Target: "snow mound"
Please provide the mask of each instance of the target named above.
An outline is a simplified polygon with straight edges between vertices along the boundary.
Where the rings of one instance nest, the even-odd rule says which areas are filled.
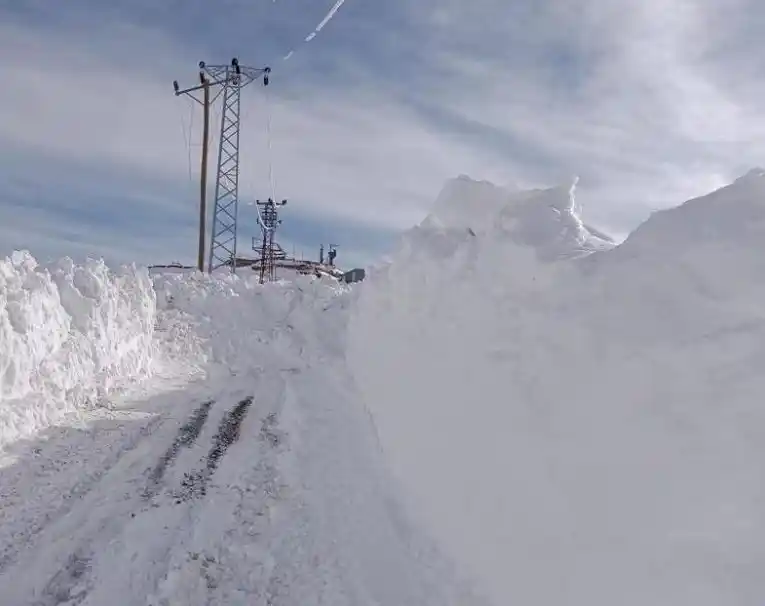
[[[261,359],[271,351],[276,357],[284,333],[300,330],[306,339],[321,329],[321,324],[313,321],[314,313],[326,310],[336,305],[347,305],[342,296],[349,288],[335,280],[296,275],[290,282],[276,282],[260,285],[254,272],[245,271],[236,276],[228,274],[211,276],[199,273],[187,275],[167,273],[154,276],[154,283],[163,331],[162,350],[166,357],[193,362],[199,368],[217,368],[233,374],[258,371],[267,361]]]
[[[621,255],[663,255],[667,253],[678,254],[685,250],[695,251],[700,247],[716,247],[727,242],[726,248],[732,247],[746,256],[750,256],[749,246],[758,245],[763,232],[765,220],[765,170],[753,169],[730,184],[702,197],[691,200],[680,206],[656,212],[643,224],[636,229],[620,248]]]
[[[432,212],[425,218],[420,227],[427,231],[467,231],[471,235],[490,236],[502,233],[504,237],[517,244],[534,248],[540,258],[546,260],[563,257],[580,256],[596,251],[611,248],[614,244],[610,238],[585,225],[581,219],[581,208],[575,198],[576,178],[567,186],[526,191],[505,189],[484,181],[474,181],[464,175],[446,184],[436,201]]]
[[[384,450],[420,519],[485,587],[496,604],[597,604],[698,606],[758,604],[765,592],[762,568],[765,539],[765,488],[760,465],[765,456],[765,382],[761,370],[765,361],[765,260],[759,251],[765,235],[765,175],[755,170],[729,186],[679,208],[655,214],[618,248],[583,226],[566,188],[506,195],[487,184],[456,183],[425,223],[406,235],[389,265],[370,274],[361,288],[349,330],[349,364],[375,418]],[[472,204],[486,210],[478,220],[469,212]]]
[[[90,403],[132,379],[146,376],[150,371],[153,354],[153,335],[155,315],[155,296],[148,274],[133,267],[112,271],[101,261],[91,260],[81,266],[66,258],[43,268],[28,252],[18,252],[0,262],[0,447],[55,422],[64,415]]]

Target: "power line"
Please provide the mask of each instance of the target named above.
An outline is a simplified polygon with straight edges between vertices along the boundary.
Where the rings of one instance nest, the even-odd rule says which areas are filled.
[[[270,96],[269,91],[267,88],[265,94],[266,104],[266,112],[267,116],[266,121],[267,151],[268,169],[268,174],[272,199],[276,199],[275,189],[276,190],[273,166],[272,128],[272,107],[270,101]]]

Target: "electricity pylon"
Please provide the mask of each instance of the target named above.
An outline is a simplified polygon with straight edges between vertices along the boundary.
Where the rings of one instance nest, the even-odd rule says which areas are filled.
[[[241,89],[262,76],[264,85],[268,86],[270,67],[254,68],[241,66],[235,57],[229,65],[208,65],[203,68],[211,79],[223,82],[223,107],[222,111],[214,210],[209,262],[208,266],[210,272],[220,267],[230,265],[233,273],[236,269],[236,257],[238,202],[240,118]]]
[[[237,58],[233,58],[230,65],[209,65],[199,62],[201,85],[180,91],[177,80],[174,84],[176,95],[188,94],[204,106],[206,118],[202,153],[203,161],[200,189],[200,250],[204,249],[205,194],[206,186],[207,132],[209,125],[209,107],[222,93],[223,99],[215,192],[215,201],[208,267],[209,273],[223,266],[230,266],[233,273],[236,268],[236,250],[238,207],[239,157],[241,89],[262,76],[264,85],[269,85],[270,67],[256,68],[240,66]],[[201,101],[190,93],[202,88],[205,93],[205,100]],[[209,90],[212,85],[220,87],[214,98],[210,101]],[[199,265],[202,270],[203,261],[201,252]]]

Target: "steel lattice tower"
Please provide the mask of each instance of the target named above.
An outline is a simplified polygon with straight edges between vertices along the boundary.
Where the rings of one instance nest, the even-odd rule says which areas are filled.
[[[208,270],[211,272],[221,267],[230,266],[233,273],[236,269],[239,167],[239,154],[241,99],[241,89],[262,76],[264,85],[268,85],[270,68],[255,68],[240,66],[236,57],[229,65],[213,65],[199,64],[211,80],[222,85],[223,105],[222,110],[215,198]]]
[[[278,217],[277,206],[283,206],[287,204],[287,200],[282,200],[279,204],[275,203],[273,199],[270,198],[266,201],[257,200],[256,203],[259,208],[259,221],[262,232],[262,243],[259,252],[260,274],[259,280],[261,284],[275,279],[275,274],[276,260],[285,258],[280,246],[274,242],[274,235],[277,227],[281,222]]]

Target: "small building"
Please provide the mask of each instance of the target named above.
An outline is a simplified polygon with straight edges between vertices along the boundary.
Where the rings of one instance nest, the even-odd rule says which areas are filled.
[[[361,268],[355,268],[343,274],[343,281],[347,283],[351,283],[363,281],[365,277],[365,269]]]

